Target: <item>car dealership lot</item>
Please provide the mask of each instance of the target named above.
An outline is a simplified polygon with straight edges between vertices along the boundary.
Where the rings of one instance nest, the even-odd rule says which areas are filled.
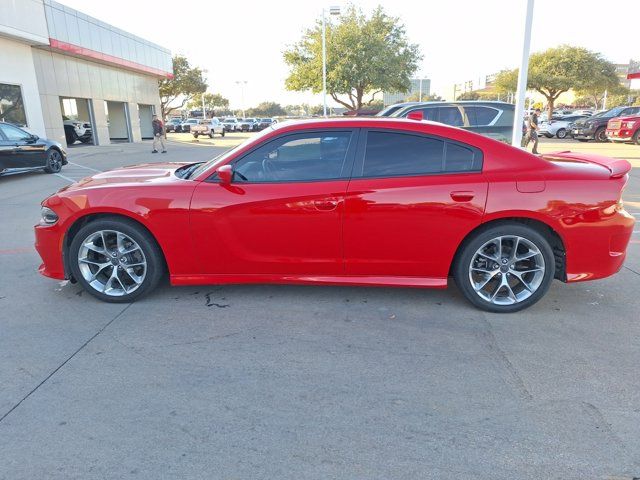
[[[174,134],[167,155],[151,155],[149,143],[71,150],[70,161],[59,176],[37,174],[0,178],[1,219],[0,244],[0,479],[41,478],[382,478],[599,478],[640,476],[640,413],[639,340],[640,233],[634,234],[626,265],[618,275],[602,281],[569,285],[554,282],[548,295],[532,308],[514,315],[495,315],[478,311],[465,302],[456,289],[438,290],[282,286],[164,287],[130,306],[100,303],[76,286],[39,277],[32,227],[39,217],[39,202],[54,190],[99,170],[148,161],[206,160],[232,145],[241,134],[195,141],[190,134]],[[626,208],[640,218],[640,147],[634,146],[542,140],[541,151],[573,149],[630,159],[635,167],[625,193]]]

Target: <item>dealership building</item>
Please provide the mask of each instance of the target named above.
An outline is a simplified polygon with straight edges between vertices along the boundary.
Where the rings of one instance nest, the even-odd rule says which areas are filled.
[[[104,145],[115,142],[133,142],[152,137],[151,115],[160,111],[158,80],[171,77],[172,65],[171,51],[51,0],[0,0],[0,120],[26,126],[31,132],[64,143]],[[88,132],[81,138],[70,133],[74,128]]]

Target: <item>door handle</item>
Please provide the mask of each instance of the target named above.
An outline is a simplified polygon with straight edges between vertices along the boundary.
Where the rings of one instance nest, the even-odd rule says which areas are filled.
[[[338,204],[338,200],[334,198],[327,198],[329,199],[314,200],[314,205],[317,210],[326,211],[331,211],[336,209]]]
[[[471,191],[454,191],[450,193],[450,195],[453,200],[457,202],[466,202],[471,201],[474,197],[475,196],[475,192]]]

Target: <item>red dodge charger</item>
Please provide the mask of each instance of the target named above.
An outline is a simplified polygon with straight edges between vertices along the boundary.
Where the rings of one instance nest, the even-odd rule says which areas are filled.
[[[477,307],[494,312],[512,312],[532,305],[544,295],[554,277],[566,283],[608,277],[621,269],[635,220],[624,210],[621,197],[631,166],[628,161],[563,151],[539,157],[468,131],[434,123],[413,120],[357,118],[279,123],[209,162],[193,164],[172,163],[131,166],[95,175],[60,190],[42,203],[42,221],[35,227],[36,247],[43,260],[39,271],[50,278],[75,280],[98,299],[113,302],[129,302],[152,290],[167,272],[172,285],[243,283],[306,283],[340,285],[397,286],[445,288],[450,275],[466,298]]]

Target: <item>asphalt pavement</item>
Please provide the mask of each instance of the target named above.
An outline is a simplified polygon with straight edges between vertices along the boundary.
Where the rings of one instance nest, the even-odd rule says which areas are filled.
[[[363,479],[630,479],[640,476],[640,227],[634,234],[624,269],[607,280],[567,285],[555,281],[546,297],[532,308],[514,315],[495,315],[472,308],[455,288],[437,290],[299,286],[241,286],[163,287],[131,305],[102,304],[75,285],[43,278],[36,271],[40,261],[33,247],[33,225],[38,221],[40,200],[73,180],[120,165],[160,161],[198,161],[213,157],[233,144],[233,136],[194,143],[186,134],[170,136],[169,153],[152,155],[150,143],[74,148],[61,175],[29,174],[0,179],[0,479]],[[640,218],[640,147],[541,140],[541,151],[580,149],[629,159],[635,164],[624,197],[628,210]]]

